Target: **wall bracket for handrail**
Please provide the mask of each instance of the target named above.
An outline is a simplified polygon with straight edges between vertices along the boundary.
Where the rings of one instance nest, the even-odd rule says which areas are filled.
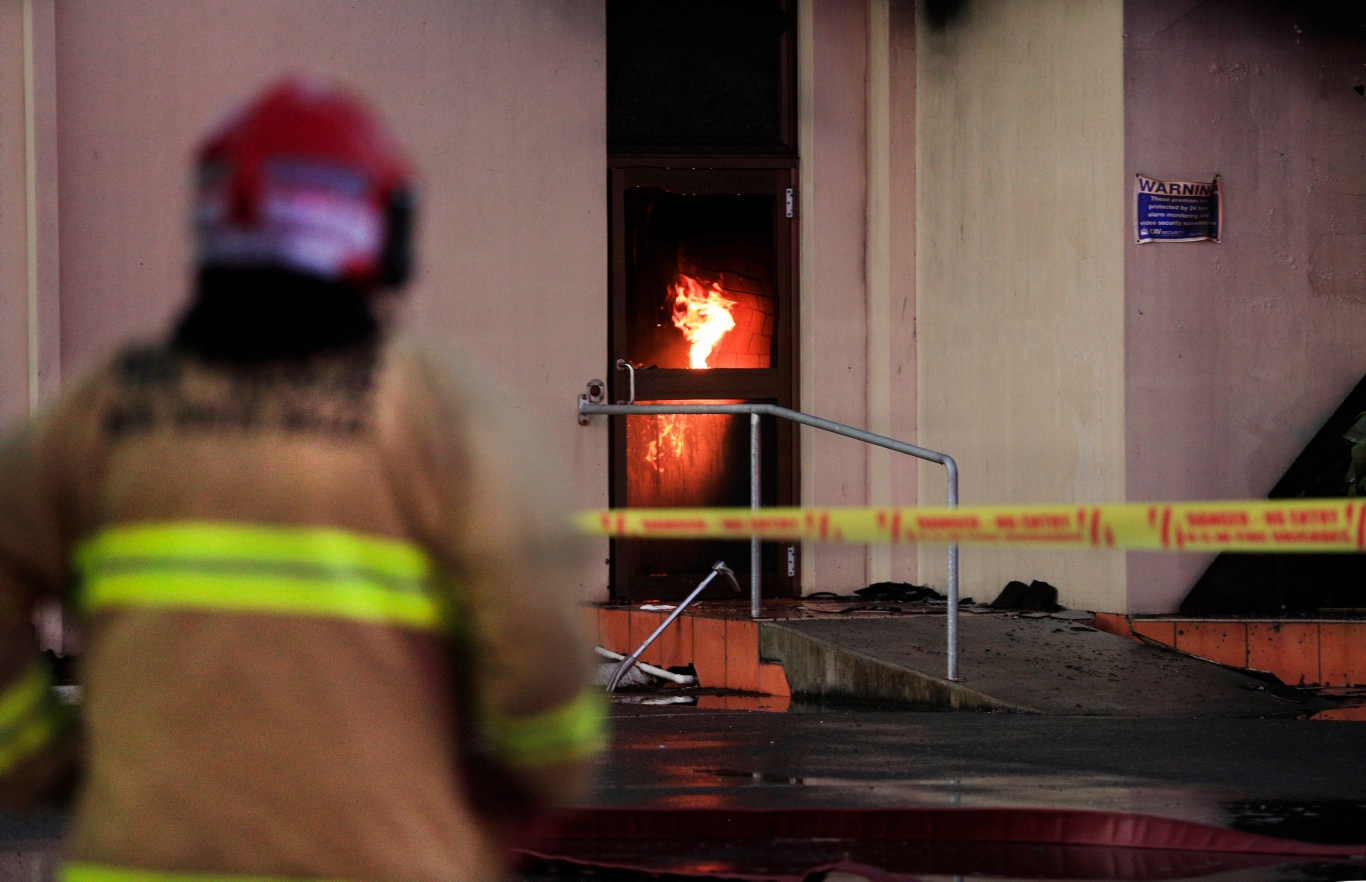
[[[578,405],[579,423],[586,425],[592,415],[624,416],[634,415],[712,414],[751,415],[750,455],[751,508],[760,508],[759,475],[759,416],[764,415],[787,420],[945,466],[947,478],[947,506],[952,508],[958,505],[958,471],[956,463],[950,455],[850,426],[768,403],[706,404],[604,404],[601,381],[590,381],[588,393],[579,395]],[[947,680],[961,681],[958,671],[958,615],[959,611],[958,546],[954,543],[947,548]],[[754,537],[751,541],[751,617],[761,618],[760,540]]]

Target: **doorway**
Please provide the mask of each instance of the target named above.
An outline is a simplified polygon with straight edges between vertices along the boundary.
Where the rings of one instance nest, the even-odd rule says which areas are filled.
[[[792,169],[674,169],[634,166],[611,168],[612,285],[609,334],[610,398],[639,404],[763,402],[791,408],[795,309],[792,274],[792,221],[785,210]],[[749,419],[731,415],[630,415],[613,420],[612,505],[626,507],[749,506],[750,465]],[[614,596],[632,599],[675,599],[689,592],[719,559],[741,575],[750,571],[748,542],[617,540],[612,553]],[[790,423],[761,419],[760,484],[763,505],[793,505],[795,481],[795,432]],[[776,596],[792,596],[796,573],[785,548],[764,548],[762,582]]]
[[[796,181],[794,19],[788,0],[734,0],[724,3],[609,1],[608,8],[609,400],[642,404],[764,402],[795,409],[796,315],[794,188]],[[611,503],[614,507],[742,507],[750,505],[750,427],[748,417],[725,415],[634,415],[612,418]],[[611,573],[612,597],[626,601],[683,598],[723,559],[745,583],[751,566],[748,541],[613,540]],[[796,505],[797,465],[795,426],[766,416],[761,420],[760,487],[762,505]],[[765,545],[760,556],[766,596],[794,596],[798,584],[795,551]]]

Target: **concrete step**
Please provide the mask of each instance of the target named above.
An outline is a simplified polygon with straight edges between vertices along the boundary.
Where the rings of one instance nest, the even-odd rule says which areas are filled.
[[[760,653],[782,664],[792,693],[891,702],[914,707],[1127,717],[1254,717],[1303,715],[1317,708],[1308,697],[1270,681],[1176,652],[1125,639],[1064,618],[966,614],[959,620],[959,681],[946,680],[945,619],[941,616],[906,616],[867,620],[810,620],[768,624],[761,628]]]
[[[851,699],[929,708],[1122,716],[1303,716],[1329,706],[1305,690],[1283,689],[1284,675],[1264,676],[1223,659],[1198,657],[1174,638],[1200,630],[1194,624],[1172,625],[1173,642],[1160,645],[1167,631],[1136,620],[1129,633],[1116,633],[1119,623],[1070,610],[1055,614],[1007,612],[972,606],[959,615],[959,680],[947,680],[946,621],[941,608],[923,607],[912,612],[843,614],[826,605],[796,601],[765,601],[762,620],[750,619],[747,603],[704,601],[685,612],[642,654],[642,661],[662,667],[692,666],[702,688],[760,694],[778,698]],[[669,610],[600,605],[591,609],[600,646],[626,654],[635,650],[669,614]],[[1280,629],[1242,628],[1249,638],[1271,644],[1299,633],[1283,622]],[[1273,658],[1277,653],[1268,645],[1244,643],[1245,658]],[[1366,681],[1365,672],[1344,665],[1341,675],[1348,684]],[[1345,630],[1347,638],[1366,636],[1366,631]],[[1366,623],[1333,623],[1363,628]]]

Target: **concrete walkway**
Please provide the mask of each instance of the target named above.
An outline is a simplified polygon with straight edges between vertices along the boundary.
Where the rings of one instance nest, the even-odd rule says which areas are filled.
[[[869,618],[822,618],[760,622],[759,651],[762,660],[781,663],[793,695],[893,703],[911,707],[1119,717],[1299,717],[1328,706],[1310,693],[1283,688],[1277,681],[1100,631],[1085,623],[1084,617],[1024,613],[966,612],[959,619],[958,681],[947,680],[946,620],[943,615],[909,615]]]

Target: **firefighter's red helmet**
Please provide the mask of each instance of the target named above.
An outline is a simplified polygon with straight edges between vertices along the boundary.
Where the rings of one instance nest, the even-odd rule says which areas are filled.
[[[393,140],[361,100],[340,87],[309,78],[291,77],[273,84],[211,132],[196,154],[199,178],[196,201],[197,260],[200,267],[263,267],[284,269],[368,288],[401,286],[409,274],[414,193],[410,167]]]

